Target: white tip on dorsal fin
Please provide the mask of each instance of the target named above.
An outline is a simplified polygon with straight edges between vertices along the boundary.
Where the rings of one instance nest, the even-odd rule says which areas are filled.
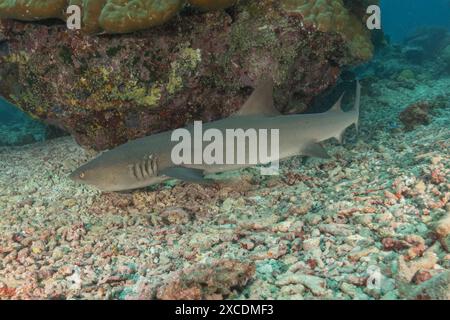
[[[274,116],[278,115],[281,113],[275,109],[273,102],[273,80],[271,77],[267,77],[267,78],[261,81],[250,97],[237,113],[234,115],[237,116],[257,115]]]
[[[333,111],[342,112],[342,106],[341,108],[343,98],[345,94],[344,92],[340,97],[339,99],[333,106],[329,111]]]

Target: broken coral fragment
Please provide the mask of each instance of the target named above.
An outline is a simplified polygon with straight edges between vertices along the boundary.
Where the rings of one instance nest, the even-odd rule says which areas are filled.
[[[33,21],[51,18],[62,18],[67,6],[67,1],[65,0],[0,0],[0,18],[8,18],[29,21]]]
[[[189,4],[198,8],[202,10],[207,11],[218,10],[225,9],[234,5],[237,1],[238,0],[188,0]]]
[[[129,1],[121,0],[111,0],[106,3],[100,15],[100,24],[105,31],[109,33],[128,33],[139,30],[145,29],[163,24],[172,18],[181,8],[183,4],[183,0],[133,0]]]

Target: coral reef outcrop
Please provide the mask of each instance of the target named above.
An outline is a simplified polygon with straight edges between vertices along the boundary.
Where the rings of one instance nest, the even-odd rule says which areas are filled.
[[[370,35],[363,31],[363,17],[356,16],[354,6],[347,8],[342,1],[263,0],[259,1],[238,1],[233,10],[191,11],[176,15],[166,23],[142,31],[117,35],[91,35],[68,29],[62,23],[32,23],[6,19],[0,20],[0,94],[26,112],[50,124],[56,125],[72,134],[81,145],[100,150],[112,147],[138,137],[186,125],[194,120],[210,121],[229,116],[243,104],[261,77],[268,74],[275,80],[275,99],[279,110],[286,113],[304,111],[316,96],[335,84],[343,67],[355,64],[370,58]],[[84,26],[94,33],[103,32],[107,19],[117,19],[110,27],[119,32],[140,29],[138,25],[121,24],[136,7],[127,7],[125,15],[123,1],[92,1],[70,0],[83,5]],[[222,9],[232,1],[213,1]],[[197,6],[212,1],[190,1]],[[169,1],[164,4],[178,5],[178,1]],[[338,31],[332,28],[333,23],[338,23]],[[9,16],[1,9],[0,17]],[[100,20],[96,19],[101,9]]]

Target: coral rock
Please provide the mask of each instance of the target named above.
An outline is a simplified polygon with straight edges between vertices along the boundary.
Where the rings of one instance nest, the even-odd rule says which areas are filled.
[[[364,60],[371,58],[373,51],[373,46],[370,40],[370,34],[358,18],[349,11],[345,6],[343,0],[283,0],[282,2],[288,11],[298,13],[302,15],[306,24],[316,27],[319,31],[326,32],[338,32],[349,44],[349,49],[354,56]]]
[[[296,113],[304,111],[316,96],[336,83],[342,67],[359,63],[361,59],[349,51],[349,42],[336,32],[321,32],[305,26],[302,15],[288,10],[276,0],[262,0],[257,2],[243,1],[236,4],[233,16],[221,10],[201,14],[181,15],[169,23],[142,32],[99,37],[68,30],[65,25],[25,23],[11,20],[0,20],[0,37],[3,48],[0,52],[0,94],[31,115],[65,130],[74,136],[79,144],[98,150],[110,148],[130,140],[157,132],[184,126],[194,120],[211,121],[226,117],[235,112],[246,100],[261,77],[268,74],[275,80],[274,94],[277,108],[284,113]],[[126,18],[119,2],[108,0],[104,9],[111,13],[100,19],[104,27],[114,20],[108,28],[110,32],[124,32],[134,30],[138,25],[121,24]],[[83,1],[84,26],[94,33],[101,29],[96,23],[101,2]],[[178,2],[166,2],[167,7],[170,3],[175,6]],[[128,7],[130,15],[134,8]]]
[[[426,102],[419,102],[408,107],[400,113],[399,119],[404,125],[407,130],[413,130],[416,126],[421,125],[426,125],[430,123],[430,119],[429,114],[430,104]]]
[[[234,260],[219,260],[209,264],[199,264],[187,269],[183,270],[167,283],[158,289],[157,295],[158,299],[167,300],[172,300],[187,299],[191,300],[208,299],[224,299],[230,297],[233,291],[246,285],[248,281],[252,278],[255,272],[255,265],[241,262]]]
[[[439,237],[445,237],[450,234],[450,214],[446,214],[443,218],[439,220],[436,226],[436,233],[437,233]]]

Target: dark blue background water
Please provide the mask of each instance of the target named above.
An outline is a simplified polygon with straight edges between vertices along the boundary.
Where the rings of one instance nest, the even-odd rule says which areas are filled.
[[[1,97],[0,98],[0,123],[7,123],[12,122],[19,121],[24,118],[22,117],[24,116],[22,112],[16,108],[16,107],[9,103]]]
[[[426,26],[434,26],[445,27],[450,30],[450,0],[381,0],[382,18],[383,29],[391,38],[392,42],[400,42],[406,37],[412,33],[418,28]]]

